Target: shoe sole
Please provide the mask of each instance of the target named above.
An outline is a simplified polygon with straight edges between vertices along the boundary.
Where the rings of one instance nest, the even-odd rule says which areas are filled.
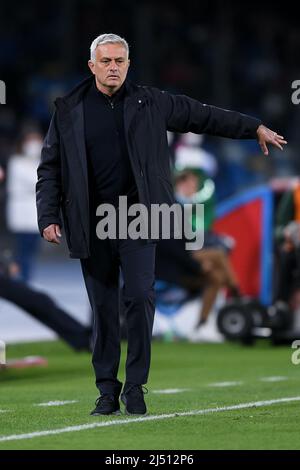
[[[111,413],[90,413],[91,416],[109,416],[114,415],[118,416],[122,414],[121,411],[122,410],[118,410],[116,411],[115,411]]]
[[[125,407],[125,414],[129,416],[146,416],[148,413],[147,412],[143,413],[130,413]]]

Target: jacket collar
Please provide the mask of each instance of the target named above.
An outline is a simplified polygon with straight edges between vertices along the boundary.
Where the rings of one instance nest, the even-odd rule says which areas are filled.
[[[82,100],[84,95],[87,90],[91,85],[94,79],[94,75],[91,75],[82,81],[66,95],[64,97],[60,97],[55,100],[55,104],[57,107],[66,106],[70,109],[76,106]],[[135,95],[144,95],[143,87],[132,82],[130,79],[126,78],[125,82],[126,94],[128,98]]]

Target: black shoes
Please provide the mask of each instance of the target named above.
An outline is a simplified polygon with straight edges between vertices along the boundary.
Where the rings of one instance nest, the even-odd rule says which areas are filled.
[[[121,395],[121,400],[125,406],[125,413],[128,415],[146,415],[147,411],[146,405],[144,399],[144,394],[148,393],[147,389],[141,385],[135,384],[131,384],[124,387],[124,391]],[[119,400],[119,393],[102,393],[95,403],[96,407],[90,414],[93,416],[106,415],[121,415]]]
[[[125,406],[125,410],[126,414],[131,415],[146,415],[147,411],[146,405],[144,399],[144,394],[148,393],[147,389],[141,385],[135,384],[130,385],[124,388],[125,391],[121,394],[121,400]]]
[[[119,415],[121,414],[120,409],[119,399],[119,395],[109,394],[101,394],[101,396],[97,399],[95,403],[96,407],[90,414],[93,416],[106,415]]]

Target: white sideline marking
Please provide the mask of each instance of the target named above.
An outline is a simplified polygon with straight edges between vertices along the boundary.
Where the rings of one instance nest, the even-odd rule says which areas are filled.
[[[71,400],[67,401],[51,401],[43,403],[34,404],[34,406],[45,407],[57,406],[61,406],[63,405],[76,403],[79,401],[77,400]]]
[[[9,412],[9,410],[0,410],[0,413],[4,413]]]
[[[213,387],[228,387],[241,385],[244,383],[240,381],[228,381],[226,382],[218,382],[209,384],[208,386]]]
[[[246,403],[235,405],[213,408],[166,414],[126,419],[120,419],[108,421],[92,423],[67,427],[59,429],[41,431],[24,434],[19,434],[4,436],[0,437],[0,442],[29,439],[39,437],[59,434],[86,430],[110,426],[127,424],[168,419],[186,416],[192,416],[237,410],[267,406],[280,403],[296,402],[300,400],[300,396],[295,397],[291,397]]]
[[[264,377],[260,379],[261,381],[266,382],[278,382],[288,380],[288,377],[280,376],[271,376],[269,377]]]
[[[159,394],[175,394],[184,392],[189,391],[192,389],[184,388],[186,389],[170,389],[154,390],[150,393]]]

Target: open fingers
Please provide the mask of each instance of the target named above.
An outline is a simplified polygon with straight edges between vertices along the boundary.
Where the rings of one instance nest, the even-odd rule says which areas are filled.
[[[269,154],[267,146],[265,141],[261,141],[259,142],[263,153],[265,154],[263,155],[267,155]]]
[[[281,144],[276,140],[275,139],[271,141],[272,144],[277,147],[281,149],[282,151],[283,149],[283,148]]]
[[[283,136],[277,134],[277,133],[266,128],[263,128],[260,137],[259,142],[263,152],[266,155],[268,155],[268,151],[267,144],[270,144],[280,149],[281,150],[283,150],[283,146],[287,144],[287,141],[285,140]]]
[[[287,143],[287,141],[285,139],[278,136],[275,138],[276,142],[277,142],[281,144],[286,145]]]

